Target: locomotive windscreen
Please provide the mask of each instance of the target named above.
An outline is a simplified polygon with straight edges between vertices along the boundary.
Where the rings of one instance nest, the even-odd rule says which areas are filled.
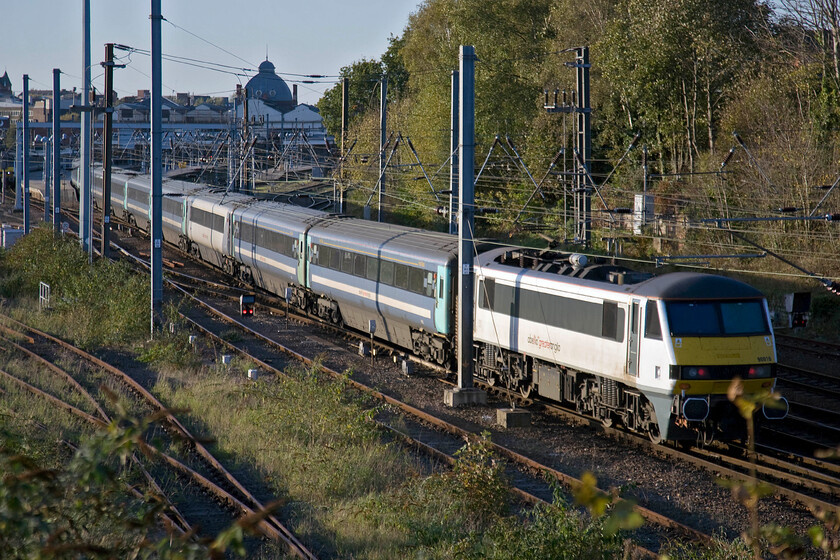
[[[710,301],[690,302],[666,302],[668,320],[672,336],[727,336],[738,335],[743,336],[750,335],[765,334],[769,332],[762,302],[757,300],[721,302]]]

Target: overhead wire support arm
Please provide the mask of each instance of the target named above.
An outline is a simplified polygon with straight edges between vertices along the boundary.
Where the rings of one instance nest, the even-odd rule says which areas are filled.
[[[641,132],[636,132],[636,133],[625,151],[618,161],[613,167],[607,176],[602,182],[600,186],[603,187],[607,183],[618,168],[623,162],[630,152],[635,146],[636,142],[641,138]],[[652,177],[649,174],[648,177]]]
[[[595,184],[593,179],[590,173],[583,163],[583,160],[580,154],[577,150],[574,150],[575,157],[584,173],[587,180],[594,190],[596,194],[601,201],[603,205],[605,210],[609,210],[609,207],[600,192],[599,187]],[[615,222],[615,219],[611,212],[607,212],[611,222]]]
[[[727,255],[715,255],[711,254],[699,255],[668,255],[654,256],[656,267],[660,267],[670,261],[693,261],[703,259],[730,259],[753,258],[763,258],[767,256],[768,252],[764,251],[760,253],[733,254]]]
[[[826,278],[820,276],[810,271],[799,266],[778,254],[762,246],[743,235],[731,229],[726,229],[725,231],[730,234],[776,258],[784,263],[818,281],[825,287],[836,294],[837,286],[834,282]]]
[[[340,173],[341,168],[351,154],[357,142],[357,139],[354,139],[352,143],[346,152],[342,155],[340,157],[333,170],[333,176],[336,173]]]
[[[244,155],[241,160],[239,166],[236,171],[228,185],[225,192],[226,194],[231,191],[235,182],[238,177],[243,165],[245,164],[258,139],[257,137],[253,137],[246,148]]]
[[[778,193],[778,189],[775,185],[764,172],[763,170],[744,142],[738,134],[738,133],[733,131],[733,136],[740,146],[746,153],[750,160],[755,166],[759,173],[764,179],[772,189],[774,193]]]
[[[422,171],[425,178],[436,201],[440,202],[440,199],[418,155],[409,137],[404,137],[410,149]],[[401,133],[400,135],[401,139],[402,137]]]
[[[713,223],[719,228],[723,228],[722,224],[732,222],[768,222],[791,221],[824,221],[829,222],[840,221],[840,213],[828,213],[821,216],[782,216],[760,217],[728,218],[707,218],[699,220],[700,223]]]
[[[819,202],[810,213],[809,216],[813,216],[820,207],[827,199],[831,193],[837,186],[840,181],[840,176],[839,176],[830,187],[826,193]]]
[[[487,165],[492,154],[494,149],[495,149],[496,145],[500,145],[500,140],[498,135],[496,135],[493,143],[490,148],[483,164],[475,178],[474,184],[477,184]]]
[[[377,180],[377,186],[381,185],[381,181],[384,176],[388,166],[392,158],[396,152],[399,146],[401,137],[397,137],[391,150],[386,160],[384,165],[382,166],[382,170]],[[375,188],[371,193],[365,205],[365,206],[369,206],[372,200],[374,194],[377,194],[379,188]],[[386,143],[387,148],[388,143]],[[390,137],[389,140],[390,143]]]
[[[545,197],[540,190],[541,183],[537,184],[515,147],[512,141],[509,136],[505,136],[505,140],[508,146],[513,152],[515,156],[514,162],[523,169],[530,180],[535,186],[541,197],[545,200]]]
[[[542,186],[545,180],[560,159],[565,153],[565,148],[561,148],[560,150],[553,159],[541,180],[536,186],[534,190],[526,201],[522,208],[513,222],[514,225],[517,224],[520,218],[536,194],[539,193],[542,198],[546,199],[542,192]]]

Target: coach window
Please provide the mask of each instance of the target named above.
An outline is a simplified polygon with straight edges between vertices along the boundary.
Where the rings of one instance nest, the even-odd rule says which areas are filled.
[[[377,280],[379,264],[379,259],[372,257],[367,257],[367,263],[366,278],[370,280],[376,281]]]
[[[381,263],[380,278],[380,282],[389,286],[394,285],[394,274],[395,264],[390,261],[386,261],[382,260]]]
[[[426,277],[424,283],[424,291],[426,296],[430,297],[434,297],[435,283],[435,274],[432,272],[426,272]]]
[[[408,266],[400,264],[395,264],[395,269],[394,286],[398,288],[404,289],[408,289]]]
[[[355,260],[354,275],[364,278],[366,274],[366,261],[367,259],[365,255],[357,254],[355,256]]]
[[[645,317],[645,337],[647,338],[660,340],[662,339],[662,335],[658,310],[656,302],[648,300],[646,304]]]
[[[424,281],[425,271],[419,268],[409,267],[409,291],[419,294],[423,294],[424,290],[423,287]]]
[[[342,260],[341,271],[345,273],[351,274],[353,273],[354,255],[352,252],[342,250]]]
[[[334,248],[330,248],[330,254],[329,258],[328,263],[329,268],[336,270],[340,270],[341,254],[341,250]]]

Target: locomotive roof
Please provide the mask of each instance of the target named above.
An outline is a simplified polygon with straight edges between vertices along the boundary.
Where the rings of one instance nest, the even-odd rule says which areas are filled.
[[[651,278],[636,285],[630,286],[629,292],[642,296],[665,299],[740,299],[763,298],[763,294],[755,288],[743,282],[731,278],[711,274],[688,272],[674,272]]]
[[[595,264],[574,267],[569,258],[552,260],[557,255],[548,252],[549,259],[541,259],[541,252],[505,247],[501,247],[478,256],[480,264],[485,268],[511,271],[519,278],[524,276],[550,278],[567,284],[658,299],[682,300],[703,299],[752,299],[765,297],[759,290],[741,281],[718,275],[694,272],[676,272],[655,276],[631,271],[623,267],[606,264]]]

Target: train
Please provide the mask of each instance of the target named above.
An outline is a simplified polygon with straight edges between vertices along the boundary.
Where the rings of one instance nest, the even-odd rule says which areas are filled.
[[[607,425],[619,424],[658,443],[744,439],[747,424],[727,395],[733,380],[739,378],[744,395],[767,395],[775,390],[777,353],[767,301],[760,291],[741,281],[713,274],[682,272],[653,275],[573,253],[493,245],[479,245],[474,266],[474,377],[490,386],[500,385],[529,399],[538,396],[573,408]],[[374,336],[405,349],[421,359],[447,367],[455,363],[458,284],[458,237],[450,234],[361,219],[173,179],[162,178],[162,233],[165,240],[250,285],[284,297],[297,309],[329,323],[367,333],[375,320]],[[111,177],[111,215],[148,232],[150,224],[150,176],[118,169]],[[787,401],[777,395],[773,403],[759,407],[755,421],[781,421],[788,413]],[[92,173],[95,204],[102,206],[102,169]]]

